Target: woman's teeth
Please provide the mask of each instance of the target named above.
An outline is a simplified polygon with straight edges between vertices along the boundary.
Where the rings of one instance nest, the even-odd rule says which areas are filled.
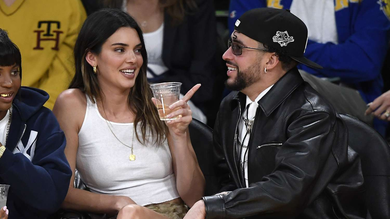
[[[134,69],[130,70],[131,69],[127,69],[125,70],[121,70],[122,73],[129,74],[133,74],[134,73]]]
[[[0,96],[3,97],[8,97],[12,95],[8,94],[1,94]]]

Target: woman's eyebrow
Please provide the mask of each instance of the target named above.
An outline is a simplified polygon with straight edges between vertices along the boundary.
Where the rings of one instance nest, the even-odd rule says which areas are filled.
[[[114,43],[110,45],[113,46],[119,46],[117,45],[124,46],[130,46],[128,44],[122,43]]]

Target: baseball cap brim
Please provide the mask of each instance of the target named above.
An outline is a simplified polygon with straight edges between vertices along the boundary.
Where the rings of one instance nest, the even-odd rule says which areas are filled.
[[[291,57],[291,56],[289,57],[296,61],[309,67],[317,69],[321,69],[324,68],[320,65],[304,57]]]

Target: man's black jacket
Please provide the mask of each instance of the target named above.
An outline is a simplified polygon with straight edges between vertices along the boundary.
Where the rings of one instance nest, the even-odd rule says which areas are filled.
[[[359,157],[347,144],[347,130],[343,123],[329,103],[316,92],[310,85],[303,81],[297,69],[293,68],[282,77],[260,101],[248,146],[248,166],[249,188],[245,188],[238,166],[238,158],[234,148],[235,128],[245,105],[245,94],[233,92],[222,101],[214,131],[214,142],[217,165],[223,187],[221,191],[232,191],[212,196],[204,197],[206,208],[206,218],[364,218],[368,215],[363,199],[363,177]]]

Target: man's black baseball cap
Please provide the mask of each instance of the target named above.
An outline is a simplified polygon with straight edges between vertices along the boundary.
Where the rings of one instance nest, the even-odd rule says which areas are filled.
[[[308,35],[308,31],[304,22],[294,15],[289,10],[270,8],[256,8],[246,12],[235,22],[235,30],[257,41],[273,47],[298,62],[313,68],[321,68],[323,67],[303,56],[307,45]]]

